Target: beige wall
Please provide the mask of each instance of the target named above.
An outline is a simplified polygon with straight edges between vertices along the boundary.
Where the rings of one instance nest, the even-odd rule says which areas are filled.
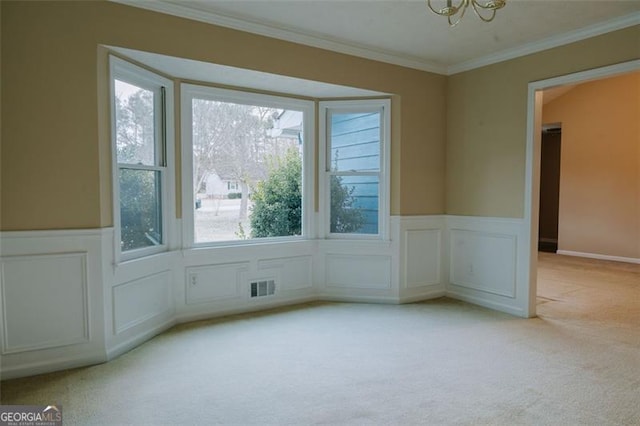
[[[640,258],[640,72],[580,85],[543,107],[543,123],[562,122],[562,140],[559,223],[559,249],[573,251],[636,258]]]
[[[447,77],[340,54],[106,2],[26,2],[0,1],[2,28],[2,97],[1,230],[88,228],[112,225],[108,153],[110,144],[105,136],[104,105],[98,100],[106,70],[97,46],[111,45],[379,91],[393,94],[391,207],[392,215],[448,214],[523,217],[527,82],[630,60],[640,57],[640,25],[555,49]]]
[[[447,102],[446,185],[446,210],[448,214],[482,216],[511,217],[519,218],[524,216],[525,157],[528,82],[540,80],[640,58],[640,25],[575,43],[451,76],[448,80]]]
[[[279,74],[385,92],[394,95],[391,200],[392,215],[440,214],[444,212],[444,134],[446,77],[259,36],[107,2],[20,2],[2,1],[0,5],[2,9],[2,157],[1,230],[86,228],[112,225],[108,155],[110,142],[105,138],[104,107],[99,100],[99,91],[104,98],[105,62],[99,51],[98,45],[112,45]]]

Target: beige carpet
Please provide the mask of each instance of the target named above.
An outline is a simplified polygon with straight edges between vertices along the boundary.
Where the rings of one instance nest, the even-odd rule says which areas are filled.
[[[640,265],[619,264],[541,254],[539,318],[526,320],[448,299],[399,306],[359,304],[316,303],[254,315],[246,315],[179,326],[109,363],[101,365],[2,383],[2,404],[63,404],[66,425],[159,424],[183,425],[208,424],[354,424],[629,425],[640,425]]]

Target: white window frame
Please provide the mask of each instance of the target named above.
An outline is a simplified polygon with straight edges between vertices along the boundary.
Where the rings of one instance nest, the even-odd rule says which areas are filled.
[[[390,237],[389,225],[390,219],[390,177],[391,117],[390,113],[391,103],[390,99],[366,99],[362,100],[324,101],[319,103],[319,118],[320,152],[319,175],[320,207],[319,214],[321,226],[320,234],[325,238],[332,239],[377,240],[389,241]],[[331,175],[330,170],[330,143],[329,139],[330,131],[330,123],[329,116],[332,112],[341,113],[380,112],[380,153],[379,190],[378,234],[332,233],[330,229],[330,187],[329,180]]]
[[[313,211],[314,191],[313,181],[314,171],[314,128],[315,104],[311,101],[278,96],[183,83],[180,87],[181,95],[181,116],[182,174],[183,248],[194,248],[261,244],[273,242],[284,242],[315,238],[314,231]],[[289,236],[258,238],[243,240],[237,240],[202,242],[195,243],[195,231],[193,183],[193,167],[192,102],[193,98],[233,103],[303,111],[303,133],[302,210],[302,231],[300,236]]]
[[[174,90],[173,81],[112,55],[109,55],[110,110],[112,161],[114,240],[115,262],[118,263],[167,251],[175,244],[175,182],[174,159]],[[121,229],[119,173],[120,167],[117,156],[117,141],[115,107],[115,79],[127,82],[154,92],[154,110],[159,112],[155,117],[154,129],[159,137],[155,138],[156,148],[161,150],[163,158],[163,164],[141,167],[140,169],[157,171],[161,174],[160,183],[162,226],[162,241],[159,245],[125,251],[121,250]],[[126,168],[136,168],[128,164]],[[164,86],[164,95],[161,93]]]

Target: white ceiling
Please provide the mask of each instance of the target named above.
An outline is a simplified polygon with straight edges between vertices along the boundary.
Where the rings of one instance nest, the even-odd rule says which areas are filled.
[[[490,23],[482,23],[470,9],[457,27],[449,28],[445,18],[437,16],[429,11],[424,0],[156,0],[152,1],[130,0],[113,0],[123,3],[277,38],[411,67],[446,74],[450,74],[545,49],[640,23],[640,0],[508,0],[505,8],[498,11],[496,19]],[[431,0],[437,5],[445,4],[445,0]]]

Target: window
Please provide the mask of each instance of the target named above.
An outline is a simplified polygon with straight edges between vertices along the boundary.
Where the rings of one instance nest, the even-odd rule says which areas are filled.
[[[322,190],[323,196],[323,204],[322,211],[324,218],[325,235],[332,237],[367,238],[387,238],[389,211],[388,207],[389,179],[388,175],[390,104],[389,100],[365,100],[361,101],[334,101],[321,103],[321,139],[324,143]]]
[[[124,260],[165,250],[167,246],[167,211],[170,205],[167,201],[167,187],[171,185],[172,179],[168,172],[171,148],[167,129],[171,116],[168,112],[167,107],[171,110],[172,88],[171,82],[159,76],[111,56],[112,136],[114,175],[114,219],[119,250],[119,259]]]
[[[184,84],[182,88],[182,119],[183,175],[190,177],[183,180],[186,245],[241,243],[308,236],[312,197],[311,179],[309,173],[311,127],[309,123],[313,116],[313,102]],[[200,207],[195,209],[193,200],[200,200]]]

